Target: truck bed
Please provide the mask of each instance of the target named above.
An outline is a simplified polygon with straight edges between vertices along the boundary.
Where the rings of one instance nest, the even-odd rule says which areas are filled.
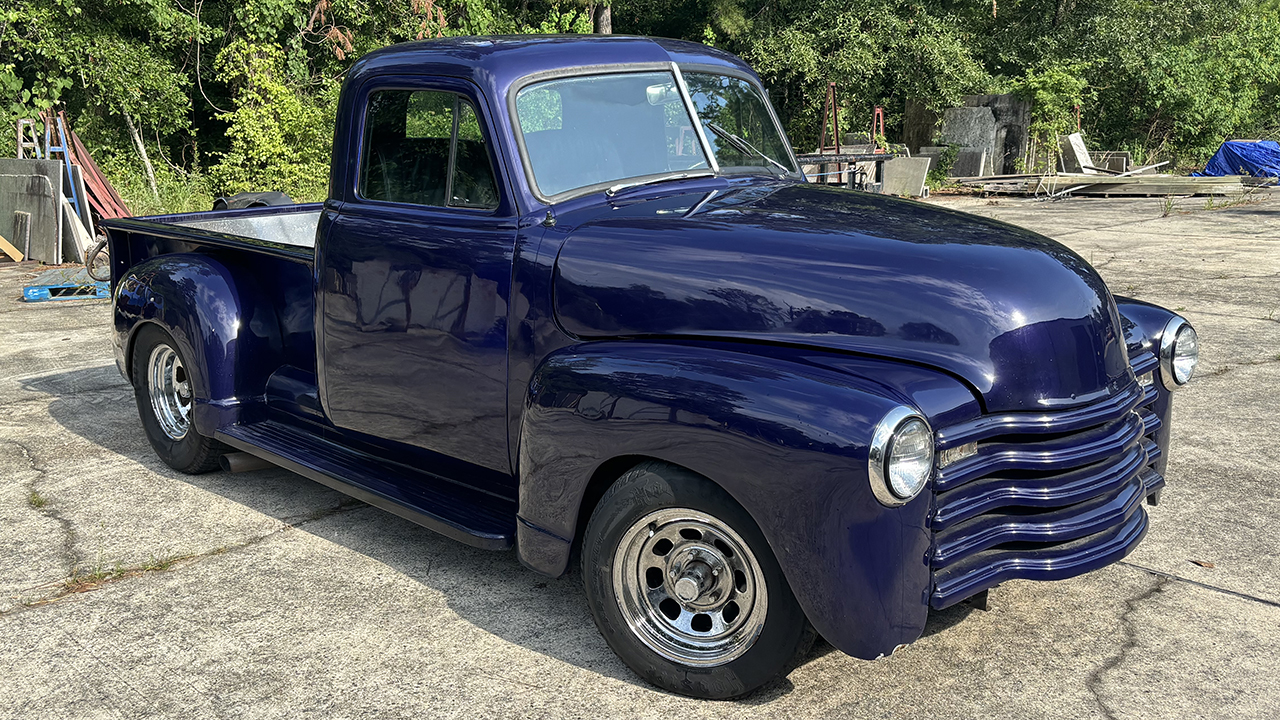
[[[110,225],[137,232],[145,228],[166,236],[175,228],[186,228],[199,231],[200,236],[212,236],[229,241],[245,241],[252,246],[260,247],[262,242],[293,248],[314,248],[316,231],[323,205],[319,203],[250,208],[246,209],[196,212],[126,219],[110,221]]]
[[[213,211],[154,217],[145,221],[196,229],[220,235],[314,249],[316,230],[322,208],[318,203],[306,205],[283,206],[226,211]]]

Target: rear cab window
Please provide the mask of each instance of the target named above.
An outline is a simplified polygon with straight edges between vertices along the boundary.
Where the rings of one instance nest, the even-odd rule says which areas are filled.
[[[492,160],[474,107],[468,99],[448,91],[389,89],[372,92],[367,102],[358,189],[360,197],[369,200],[437,207],[494,209],[499,205]]]

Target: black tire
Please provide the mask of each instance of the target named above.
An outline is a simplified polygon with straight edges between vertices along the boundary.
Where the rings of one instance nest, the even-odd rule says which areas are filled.
[[[622,475],[604,494],[589,520],[584,536],[581,560],[586,596],[596,624],[608,644],[627,665],[648,682],[674,693],[705,699],[731,699],[751,692],[793,668],[811,648],[815,635],[760,530],[747,512],[717,485],[689,471],[661,462],[644,462]],[[755,641],[726,662],[710,666],[681,662],[655,651],[652,640],[646,640],[629,624],[615,589],[614,554],[628,555],[619,545],[636,546],[634,527],[666,509],[689,509],[717,520],[743,541],[764,579],[767,610]],[[667,550],[674,557],[679,550]]]
[[[190,366],[178,345],[168,333],[156,326],[150,324],[140,330],[135,341],[132,360],[132,378],[139,415],[149,441],[158,456],[170,467],[187,474],[199,474],[217,469],[220,456],[228,449],[222,443],[198,433],[194,425],[188,421],[185,433],[177,439],[164,429],[152,401],[150,369],[152,355],[158,348],[167,347],[177,356],[182,370]],[[188,393],[192,398],[197,394],[192,386]]]

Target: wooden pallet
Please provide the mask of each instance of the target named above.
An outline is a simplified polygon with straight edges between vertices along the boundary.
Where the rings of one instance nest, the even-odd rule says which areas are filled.
[[[97,281],[85,284],[37,285],[23,287],[23,299],[27,302],[38,302],[79,299],[106,299],[110,297],[109,283]]]

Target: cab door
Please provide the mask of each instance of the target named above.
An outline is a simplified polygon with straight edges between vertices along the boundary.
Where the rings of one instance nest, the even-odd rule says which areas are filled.
[[[510,193],[501,182],[492,142],[493,135],[481,96],[469,82],[448,78],[384,77],[365,84],[355,101],[360,117],[354,124],[359,152],[347,198],[322,239],[317,255],[319,329],[318,378],[326,412],[336,427],[436,454],[447,465],[511,474],[507,434],[507,313],[517,223]]]

